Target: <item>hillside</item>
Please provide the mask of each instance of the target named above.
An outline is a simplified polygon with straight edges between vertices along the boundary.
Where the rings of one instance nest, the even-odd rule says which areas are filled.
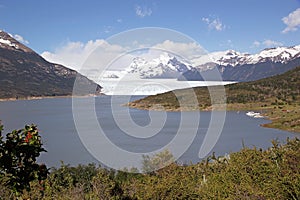
[[[32,50],[19,42],[3,31],[0,31],[0,99],[15,98],[26,98],[46,96],[61,96],[72,95],[73,87],[76,77],[80,88],[84,88],[77,95],[99,94],[101,90],[101,86],[98,85],[84,76],[72,70],[61,65],[50,63],[48,62]],[[92,89],[86,89],[87,88],[94,88]]]
[[[273,120],[273,125],[267,125],[269,126],[294,131],[300,132],[300,115],[298,114],[300,111],[300,66],[283,74],[263,79],[257,81],[238,83],[225,86],[227,100],[227,109],[232,110],[258,110],[264,111],[269,118]],[[131,107],[142,109],[154,109],[162,106],[166,110],[178,111],[179,110],[207,110],[211,109],[211,105],[209,93],[207,87],[199,87],[197,88],[193,88],[176,91],[177,97],[172,92],[151,96],[129,103],[130,108]],[[185,107],[180,107],[178,99],[185,99]],[[196,94],[198,102],[195,105],[192,101],[192,96]],[[219,89],[216,86],[215,89]]]

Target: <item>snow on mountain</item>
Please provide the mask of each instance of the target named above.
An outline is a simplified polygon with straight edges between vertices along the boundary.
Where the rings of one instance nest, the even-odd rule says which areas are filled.
[[[129,67],[125,69],[126,72],[130,74],[135,74],[141,78],[147,79],[148,78],[176,78],[181,75],[181,73],[191,69],[193,67],[187,63],[179,60],[176,57],[164,52],[157,58],[156,58],[149,60],[144,59],[146,58],[138,57],[134,58],[132,62],[129,66]]]
[[[1,46],[8,45],[8,46],[18,48],[18,45],[13,42],[14,41],[8,40],[11,38],[7,36],[10,36],[1,30],[0,31],[0,44]]]
[[[191,60],[191,64],[181,60],[178,58],[165,52],[159,55],[158,57],[149,59],[140,56],[133,58],[132,62],[128,66],[128,67],[121,71],[111,71],[105,72],[102,78],[124,78],[125,76],[130,79],[140,79],[177,78],[188,71],[193,71],[197,70],[204,71],[211,70],[218,66],[219,71],[222,73],[229,67],[233,67],[247,65],[255,65],[261,63],[271,62],[284,64],[296,58],[300,58],[300,45],[297,46],[289,47],[281,47],[265,49],[256,54],[241,53],[233,50],[214,52],[199,56],[195,59]]]
[[[248,63],[246,64],[255,64],[259,62],[270,61],[275,62],[279,62],[284,63],[288,61],[297,57],[300,57],[299,52],[300,54],[300,44],[299,46],[291,47],[281,47],[266,49],[257,54],[251,55],[248,58]]]
[[[22,51],[27,53],[29,52],[33,53],[33,51],[31,49],[19,42],[10,34],[0,30],[0,47],[6,49],[17,51]]]
[[[222,51],[212,52],[201,56],[194,60],[195,62],[198,61],[198,64],[204,64],[210,62],[217,62],[219,61],[233,58],[239,55],[241,55],[242,54],[233,50],[225,50],[227,51]]]
[[[2,46],[3,45],[7,45],[11,47],[17,48],[18,49],[19,48],[18,45],[9,40],[2,38],[0,34],[0,45]],[[2,32],[1,30],[0,33]]]
[[[217,65],[228,66],[233,66],[249,64],[255,64],[268,61],[285,63],[290,60],[300,57],[300,45],[296,46],[290,47],[281,47],[265,49],[257,54],[252,54],[242,53],[232,50],[222,51],[209,53],[205,55],[198,57],[191,62],[200,69],[205,71],[205,70],[213,68]]]

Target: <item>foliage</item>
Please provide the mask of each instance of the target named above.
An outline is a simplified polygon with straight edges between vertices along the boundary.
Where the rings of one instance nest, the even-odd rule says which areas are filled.
[[[144,173],[147,173],[155,171],[169,165],[175,161],[173,156],[170,151],[166,150],[156,154],[153,156],[152,157],[148,155],[143,155],[143,158],[142,169]]]
[[[3,127],[1,124],[0,127],[0,177],[2,177],[2,181],[4,180],[6,185],[17,195],[23,192],[23,189],[30,190],[30,183],[35,180],[38,180],[42,185],[44,180],[47,178],[48,170],[44,164],[38,164],[36,161],[37,157],[41,154],[39,153],[47,151],[42,147],[42,141],[36,126],[34,125],[27,126],[23,129],[18,130],[14,130],[10,133],[7,133],[4,141],[2,134]]]
[[[91,164],[84,166],[85,165],[80,165],[77,167],[70,167],[69,165],[65,165],[62,161],[62,163],[61,167],[57,169],[52,167],[51,172],[51,173],[48,178],[48,182],[52,189],[57,191],[60,192],[77,185],[81,185],[83,186],[85,191],[88,191],[91,187],[91,182],[93,177],[97,174],[97,170],[95,164]]]
[[[142,199],[300,199],[300,171],[299,167],[300,161],[300,142],[298,138],[293,140],[288,140],[286,145],[279,145],[275,140],[272,147],[264,151],[256,148],[251,149],[245,148],[239,152],[233,153],[229,156],[216,158],[215,156],[210,157],[206,160],[197,164],[183,167],[173,164],[161,170],[156,174],[148,175],[131,185],[131,187],[136,187],[138,192],[133,196]]]
[[[23,194],[23,198],[38,199],[150,199],[300,199],[300,140],[296,138],[292,140],[288,139],[286,144],[282,145],[275,141],[272,142],[272,147],[265,150],[254,148],[244,148],[240,151],[223,157],[216,157],[214,154],[203,161],[193,165],[183,166],[173,163],[153,173],[148,173],[140,174],[106,169],[92,164],[84,166],[82,165],[75,167],[63,164],[59,169],[53,169],[45,182],[45,193],[43,197],[39,195],[38,190],[34,187],[30,192]],[[5,199],[9,198],[5,192],[0,193],[1,197]],[[30,183],[34,186],[38,184],[37,181]],[[154,155],[150,160],[158,155]]]

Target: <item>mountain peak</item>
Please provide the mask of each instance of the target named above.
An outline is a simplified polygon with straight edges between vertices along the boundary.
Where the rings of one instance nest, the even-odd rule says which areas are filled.
[[[151,58],[135,57],[127,68],[124,70],[126,73],[133,74],[141,78],[177,78],[181,73],[191,69],[191,66],[178,58],[177,57],[166,52],[164,52],[160,54],[155,58]]]
[[[225,50],[226,54],[224,55],[240,55],[240,53],[234,50],[231,49],[226,51]]]

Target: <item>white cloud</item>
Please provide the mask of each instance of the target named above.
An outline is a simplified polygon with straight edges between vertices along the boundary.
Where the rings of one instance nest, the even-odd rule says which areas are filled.
[[[135,7],[135,9],[136,15],[142,18],[147,16],[151,16],[152,12],[151,8],[145,7],[147,6],[142,7],[138,5]]]
[[[267,47],[282,46],[283,44],[283,43],[271,40],[266,40],[262,42],[266,47]]]
[[[287,33],[291,31],[296,31],[300,25],[300,8],[297,9],[289,14],[289,15],[283,18],[282,17],[282,21],[288,26],[281,32],[283,33]]]
[[[267,39],[263,41],[254,41],[251,47],[253,48],[257,48],[262,46],[265,47],[275,47],[282,46],[283,44],[283,43],[276,41],[268,39]]]
[[[117,20],[118,23],[122,23],[124,21],[120,18],[118,19]]]
[[[252,47],[258,47],[262,44],[258,41],[254,41],[252,45]]]
[[[30,43],[21,36],[21,35],[16,34],[12,36],[14,37],[12,38],[14,38],[18,41],[24,44],[28,44]]]
[[[14,34],[14,35],[10,33],[8,33],[9,35],[18,41],[24,44],[29,44],[29,42],[22,37],[22,36],[18,34]]]
[[[195,43],[185,43],[175,42],[168,40],[167,40],[163,42],[152,47],[168,51],[176,54],[186,59],[188,59],[190,60],[201,55],[205,54],[205,52],[203,48],[198,44],[194,42]]]
[[[221,31],[225,29],[226,27],[221,21],[219,18],[204,18],[206,17],[202,18],[202,21],[206,23],[207,24],[209,29],[212,30]]]
[[[88,41],[87,43],[77,42],[70,42],[63,46],[57,49],[53,52],[48,52],[48,51],[41,53],[42,57],[51,62],[61,64],[63,65],[79,71],[82,68],[83,64],[85,68],[94,68],[99,69],[107,66],[109,62],[123,52],[124,48],[120,46],[111,44],[104,40],[100,39],[93,41]],[[100,52],[102,53],[95,53]]]

